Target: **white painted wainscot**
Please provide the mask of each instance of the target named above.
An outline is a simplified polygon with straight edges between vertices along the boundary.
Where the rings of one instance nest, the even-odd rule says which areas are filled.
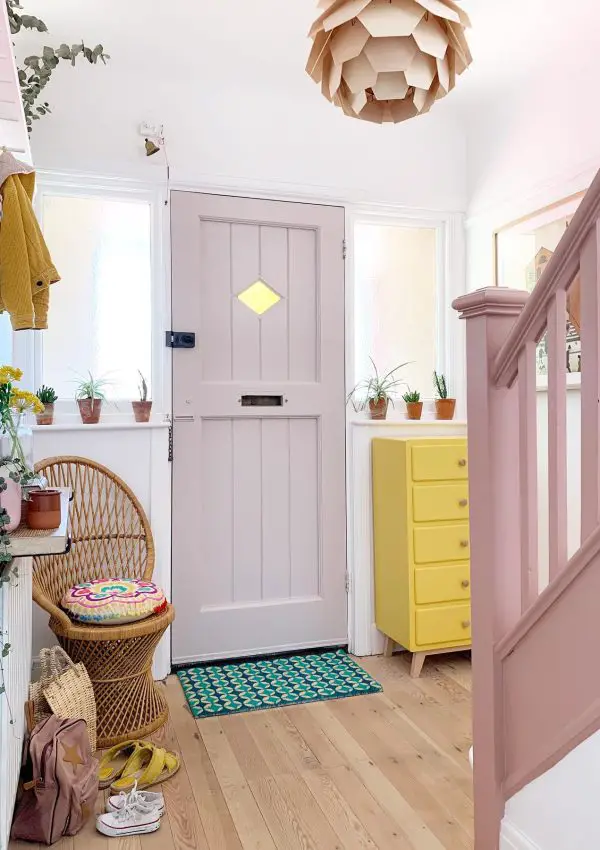
[[[57,530],[38,536],[18,536],[18,530],[12,537],[12,553],[15,559],[3,569],[3,577],[9,579],[0,583],[0,632],[3,646],[10,644],[10,651],[2,660],[1,683],[5,690],[0,696],[0,763],[2,770],[0,781],[0,850],[7,850],[13,810],[21,764],[23,744],[25,735],[25,721],[24,704],[28,696],[31,667],[32,617],[32,561],[31,554],[49,554],[63,552],[67,544],[67,534],[70,491],[64,489],[61,507],[62,511],[62,522]]]
[[[97,425],[85,425],[75,421],[34,428],[34,462],[50,457],[71,455],[88,458],[104,465],[123,479],[131,488],[147,513],[153,533],[156,550],[154,580],[171,599],[171,466],[168,460],[169,436],[169,422],[159,421],[142,424],[127,421],[101,422]],[[40,648],[56,642],[48,627],[48,614],[34,604],[33,617],[33,654],[37,654]],[[168,630],[156,651],[153,670],[156,679],[163,679],[170,671],[170,634]]]
[[[2,777],[0,781],[0,850],[7,848],[20,767],[25,728],[24,702],[27,696],[30,677],[32,604],[31,585],[32,558],[20,558],[12,563],[17,566],[18,576],[11,575],[10,581],[0,584],[0,627],[3,643],[11,643],[11,651],[2,661],[5,693],[0,695],[0,763],[2,767]]]
[[[444,422],[429,418],[416,422],[398,418],[392,418],[385,421],[372,421],[368,419],[353,419],[348,426],[347,458],[348,482],[347,528],[349,595],[349,621],[350,651],[359,657],[383,653],[384,637],[375,627],[374,604],[374,586],[371,460],[371,443],[374,438],[418,438],[467,436],[467,423],[463,420]],[[424,409],[425,416],[432,417],[432,410]],[[426,403],[427,409],[433,405]]]

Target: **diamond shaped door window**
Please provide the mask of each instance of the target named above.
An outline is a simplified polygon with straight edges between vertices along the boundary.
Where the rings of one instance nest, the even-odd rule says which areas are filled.
[[[281,299],[280,295],[263,281],[259,279],[237,295],[238,300],[241,302],[256,314],[261,316],[278,303]]]

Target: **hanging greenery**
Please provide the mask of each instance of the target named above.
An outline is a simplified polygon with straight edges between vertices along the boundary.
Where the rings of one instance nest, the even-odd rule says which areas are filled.
[[[91,64],[97,64],[99,58],[105,65],[110,56],[104,52],[104,47],[100,43],[93,48],[87,47],[83,41],[79,44],[68,45],[63,43],[57,49],[45,45],[40,55],[31,55],[25,58],[23,66],[18,68],[18,75],[28,132],[32,131],[33,123],[51,111],[48,102],[40,100],[41,93],[48,83],[54,70],[61,60],[68,60],[74,67],[78,56],[82,56]],[[41,33],[48,32],[46,24],[40,19],[32,15],[22,14],[23,8],[18,0],[5,0],[7,8],[11,34],[17,34],[23,29],[36,30]]]

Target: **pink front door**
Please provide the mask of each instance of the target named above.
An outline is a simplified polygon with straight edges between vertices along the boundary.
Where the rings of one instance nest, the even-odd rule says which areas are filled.
[[[196,332],[196,348],[173,350],[174,468],[173,472],[173,599],[178,613],[173,629],[173,663],[257,654],[347,642],[345,503],[344,267],[343,260],[344,212],[342,208],[183,192],[172,192],[172,329]]]

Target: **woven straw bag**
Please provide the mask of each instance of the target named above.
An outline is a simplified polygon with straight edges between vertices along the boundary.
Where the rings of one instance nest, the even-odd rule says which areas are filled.
[[[88,735],[92,751],[96,750],[97,737],[96,733],[97,721],[96,706],[92,684],[86,669],[82,663],[75,664],[68,655],[60,646],[57,645],[49,649],[42,649],[39,656],[42,670],[40,680],[29,687],[29,698],[33,705],[33,721],[36,726],[39,721],[53,713],[60,718],[84,719],[87,724]]]

